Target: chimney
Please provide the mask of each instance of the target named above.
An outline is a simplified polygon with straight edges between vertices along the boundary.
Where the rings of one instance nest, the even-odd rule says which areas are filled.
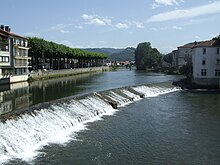
[[[2,30],[4,30],[4,25],[1,25],[0,28]]]
[[[5,26],[5,31],[10,32],[10,30],[9,26]]]

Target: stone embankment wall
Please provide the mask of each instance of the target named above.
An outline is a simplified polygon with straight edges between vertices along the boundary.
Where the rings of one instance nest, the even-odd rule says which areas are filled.
[[[98,72],[108,71],[110,70],[109,66],[102,66],[104,67],[100,67],[84,68],[76,68],[72,69],[56,70],[39,70],[38,72],[30,74],[30,75],[29,79],[32,80],[48,79],[60,77],[69,76],[74,75],[87,73]]]

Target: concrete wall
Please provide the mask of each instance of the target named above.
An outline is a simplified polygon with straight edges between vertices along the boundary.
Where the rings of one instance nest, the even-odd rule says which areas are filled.
[[[192,53],[191,48],[178,48],[178,54],[177,58],[178,56],[177,62],[178,68],[186,64],[187,61],[186,60],[192,56]]]
[[[73,75],[81,74],[85,73],[96,72],[108,71],[109,70],[109,66],[104,66],[106,67],[100,67],[84,68],[67,69],[59,70],[39,70],[38,72],[31,74],[30,75],[30,76],[33,80],[52,78],[60,77],[64,76]]]
[[[27,81],[28,79],[28,75],[20,75],[16,76],[11,76],[10,79],[10,83],[13,83]]]
[[[220,78],[195,78],[194,80],[193,78],[193,83],[198,84],[196,85],[200,85],[206,87],[213,87],[214,88],[215,87],[220,88]]]

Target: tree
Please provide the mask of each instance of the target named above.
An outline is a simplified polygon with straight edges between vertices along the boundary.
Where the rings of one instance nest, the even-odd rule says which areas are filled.
[[[163,56],[163,61],[164,61],[172,65],[173,57],[172,58],[172,53],[170,53],[168,54]]]
[[[101,64],[97,62],[103,59],[106,59],[107,57],[105,54],[101,53],[97,53],[84,51],[80,49],[72,48],[66,46],[61,44],[57,44],[53,42],[50,42],[40,38],[34,37],[30,38],[28,38],[29,40],[29,44],[30,48],[29,52],[29,56],[32,57],[32,63],[33,69],[37,69],[39,65],[43,65],[45,64],[45,60],[49,61],[50,65],[50,69],[60,69],[69,67],[70,69],[70,61],[78,60],[79,61],[78,66],[83,67],[89,66],[89,62],[90,64],[92,60],[94,65],[95,66],[100,66]]]
[[[144,43],[139,43],[135,51],[135,59],[136,65],[138,70],[145,70],[147,66],[148,67],[152,67],[151,68],[159,65],[161,61],[161,57],[162,57],[160,53],[156,48],[152,48],[150,42],[142,42]]]
[[[191,80],[193,75],[193,67],[192,63],[186,63],[186,64],[180,67],[179,70],[180,74],[186,75],[187,79]]]

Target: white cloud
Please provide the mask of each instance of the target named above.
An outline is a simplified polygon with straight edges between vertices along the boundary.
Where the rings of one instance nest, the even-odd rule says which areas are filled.
[[[60,43],[63,44],[69,47],[74,48],[84,48],[84,46],[80,45],[75,45],[71,42],[67,40],[64,40]],[[57,43],[59,43],[58,40]]]
[[[202,38],[199,36],[195,36],[195,39],[200,40]]]
[[[128,29],[129,28],[127,24],[123,23],[117,23],[115,26],[119,29]]]
[[[32,37],[39,37],[41,35],[39,33],[29,32],[25,34],[25,36]]]
[[[175,25],[171,27],[174,29],[177,30],[182,30],[183,28]]]
[[[152,9],[154,9],[160,6],[161,5],[169,6],[176,5],[180,5],[178,4],[185,1],[183,0],[155,0],[155,1],[152,6]]]
[[[56,25],[51,27],[50,30],[53,30],[58,31],[62,33],[69,33],[69,31],[64,29],[66,29],[66,28],[73,25],[74,24],[58,24]]]
[[[153,31],[158,31],[158,29],[154,27],[153,27],[149,29]]]
[[[74,47],[72,43],[70,41],[64,40],[63,39],[62,44],[63,44],[70,47]]]
[[[133,22],[137,28],[141,28],[141,29],[145,28],[143,24],[144,23],[134,21]]]
[[[91,24],[99,26],[102,26],[111,25],[111,19],[102,17],[97,15],[90,15],[84,14],[81,16],[86,22],[86,24]]]
[[[172,20],[188,18],[198,17],[199,16],[211,14],[220,13],[220,1],[216,1],[216,2],[209,4],[196,7],[192,8],[184,9],[180,10],[176,10],[168,12],[162,13],[155,15],[151,16],[147,21],[148,22],[159,22]]]
[[[141,29],[145,28],[144,23],[137,21],[131,21],[125,20],[125,21],[128,26],[135,26],[136,28],[140,28]]]
[[[74,27],[77,29],[83,29],[83,26],[79,25]]]

